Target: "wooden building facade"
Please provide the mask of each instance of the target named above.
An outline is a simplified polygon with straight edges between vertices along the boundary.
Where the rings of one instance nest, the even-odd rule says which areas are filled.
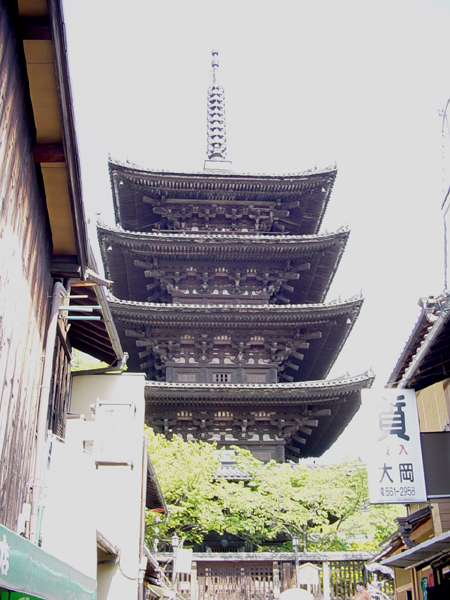
[[[106,303],[105,282],[96,275],[96,268],[89,249],[81,190],[79,166],[68,72],[62,8],[60,0],[10,1],[3,0],[0,6],[0,284],[0,523],[15,532],[23,505],[31,501],[31,492],[36,486],[42,461],[42,450],[48,429],[64,438],[66,418],[70,406],[71,384],[70,366],[72,346],[87,350],[93,355],[110,363],[122,361],[123,352]],[[99,321],[73,320],[76,305],[92,305],[91,312]]]
[[[428,503],[408,505],[408,516],[398,518],[398,532],[392,536],[380,555],[383,563],[394,569],[396,600],[440,600],[449,598],[450,594],[450,371],[450,294],[445,290],[440,296],[420,299],[421,312],[417,322],[389,379],[387,387],[400,389],[415,389],[419,419],[423,462]]]
[[[0,521],[10,527],[15,527],[17,517],[26,498],[25,483],[29,479],[34,452],[39,391],[42,375],[42,356],[44,352],[49,305],[47,299],[52,287],[51,267],[52,249],[51,235],[42,188],[33,159],[33,151],[35,136],[29,91],[23,68],[23,50],[18,43],[11,13],[3,3],[0,19],[0,79],[2,86],[0,164],[2,189],[0,221],[0,307],[0,369],[1,377],[0,406],[0,443],[1,455],[0,486]]]

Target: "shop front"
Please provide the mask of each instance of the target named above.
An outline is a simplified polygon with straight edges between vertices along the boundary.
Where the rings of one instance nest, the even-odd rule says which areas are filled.
[[[414,546],[406,551],[383,560],[382,564],[396,569],[397,597],[401,600],[403,591],[405,600],[448,600],[450,596],[450,532],[446,532]],[[410,574],[410,584],[405,586],[405,591],[398,585],[403,573]]]
[[[0,524],[0,600],[96,600],[97,592],[97,586],[96,581],[74,569],[69,565],[52,556],[25,538],[21,537]]]

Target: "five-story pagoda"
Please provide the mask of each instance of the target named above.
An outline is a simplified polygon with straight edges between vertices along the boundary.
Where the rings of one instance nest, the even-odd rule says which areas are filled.
[[[296,461],[301,457],[321,455],[335,441],[359,407],[361,390],[370,386],[374,378],[369,374],[332,380],[326,378],[356,320],[363,302],[360,297],[344,302],[323,303],[348,239],[347,229],[330,234],[319,231],[336,175],[336,169],[292,175],[250,175],[233,173],[226,157],[224,90],[217,83],[218,55],[213,51],[213,82],[208,91],[208,154],[203,173],[154,172],[111,161],[109,165],[117,227],[98,225],[98,233],[106,274],[113,282],[110,305],[124,348],[129,352],[129,369],[146,372],[146,419],[156,432],[218,442],[218,447],[244,446],[261,460]]]

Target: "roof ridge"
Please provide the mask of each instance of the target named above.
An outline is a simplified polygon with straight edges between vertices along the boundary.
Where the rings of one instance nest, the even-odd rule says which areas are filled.
[[[167,170],[163,169],[157,170],[150,170],[128,160],[124,161],[109,156],[108,162],[110,170],[115,166],[121,168],[126,168],[137,171],[141,174],[168,176],[187,176],[191,175],[216,179],[222,177],[232,178],[233,177],[243,177],[278,178],[301,177],[309,175],[322,175],[333,173],[337,173],[337,163],[319,168],[315,167],[302,171],[283,173],[268,173],[230,172],[221,172],[220,174],[216,172],[194,171],[177,172],[172,170]]]
[[[145,381],[145,387],[192,389],[264,389],[275,390],[279,388],[284,389],[311,389],[336,387],[336,385],[345,386],[353,383],[373,381],[375,377],[374,373],[369,369],[363,373],[353,376],[347,376],[330,379],[274,383],[184,383],[161,381]]]
[[[350,232],[348,225],[343,225],[336,230],[331,232],[325,231],[312,234],[289,234],[270,232],[241,233],[227,232],[195,231],[151,231],[149,232],[124,229],[119,225],[109,225],[99,220],[97,222],[97,228],[101,229],[114,233],[126,234],[132,237],[153,238],[184,239],[189,240],[193,238],[201,238],[202,242],[207,238],[222,240],[228,238],[238,240],[242,239],[279,241],[277,240],[288,241],[323,239],[336,237]]]

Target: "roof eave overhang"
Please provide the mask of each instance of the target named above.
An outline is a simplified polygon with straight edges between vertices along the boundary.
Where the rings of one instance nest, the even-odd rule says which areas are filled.
[[[113,313],[124,315],[133,315],[144,321],[153,314],[162,320],[165,315],[170,315],[171,320],[182,322],[184,314],[190,319],[195,315],[207,315],[209,319],[215,314],[222,316],[229,315],[232,319],[243,320],[252,315],[256,315],[260,318],[270,315],[269,319],[279,315],[287,324],[291,319],[296,320],[302,317],[314,314],[318,324],[329,318],[354,313],[358,315],[364,300],[360,297],[341,302],[281,305],[259,304],[243,304],[239,305],[227,304],[216,304],[218,305],[151,303],[120,300],[110,295],[108,300]]]
[[[445,334],[450,322],[450,312],[447,308],[440,310],[437,314],[431,313],[424,305],[420,317],[391,376],[386,387],[397,388],[412,388],[420,390],[446,378],[443,368],[442,361],[437,361],[439,368],[425,375],[420,373],[424,363],[436,353],[434,346],[440,336]]]
[[[418,568],[429,564],[440,557],[450,553],[450,531],[425,541],[405,551],[382,560],[381,564],[386,566],[407,569]]]
[[[84,282],[78,279],[71,279],[70,283],[75,295],[88,296],[79,300],[72,298],[72,304],[80,304],[100,306],[101,320],[95,322],[95,327],[89,326],[89,322],[81,321],[71,321],[71,338],[75,347],[115,367],[119,370],[123,369],[127,361],[128,356],[123,350],[107,298],[107,290],[110,282],[102,277],[97,272],[97,267],[93,253],[90,248],[89,264],[86,268]]]
[[[84,207],[82,196],[81,175],[75,125],[74,110],[72,100],[64,25],[63,9],[61,0],[48,0],[55,63],[56,81],[59,93],[60,107],[60,116],[62,125],[64,150],[66,159],[67,179],[77,251],[81,271],[80,276],[84,278],[89,256],[89,248]]]
[[[34,160],[40,166],[53,240],[53,251],[58,257],[59,269],[53,269],[53,276],[65,277],[69,268],[69,276],[78,276],[83,280],[88,260],[88,240],[82,196],[79,159],[75,128],[66,46],[62,0],[37,1],[33,3],[18,1],[18,36],[24,42],[25,65],[27,71],[36,131],[36,144],[34,150]],[[45,86],[41,83],[45,73]],[[63,265],[67,259],[69,267]],[[46,60],[40,60],[44,55]]]
[[[277,398],[280,403],[288,404],[309,403],[313,401],[317,403],[331,402],[371,387],[375,377],[373,373],[366,373],[354,377],[329,380],[270,384],[222,384],[218,383],[188,384],[149,381],[145,381],[145,396],[147,401],[154,402],[161,396],[184,396],[187,402],[189,398],[206,401],[221,397],[227,397],[227,401],[244,404],[250,399],[258,399],[270,401]]]
[[[126,179],[135,186],[138,181],[142,185],[147,185],[152,182],[164,182],[169,183],[169,188],[181,191],[209,189],[212,178],[216,192],[229,186],[231,182],[238,184],[241,189],[247,185],[251,187],[258,185],[263,186],[265,197],[280,199],[291,196],[298,193],[303,189],[322,185],[324,194],[322,208],[317,218],[316,231],[320,228],[337,174],[336,166],[322,171],[312,170],[301,173],[279,174],[272,175],[262,174],[240,174],[232,172],[225,172],[179,173],[159,171],[150,171],[131,164],[124,164],[110,160],[109,167],[115,217],[117,223],[121,222],[120,195],[119,182],[123,184]]]
[[[267,183],[273,182],[273,187],[284,181],[288,182],[299,181],[312,181],[325,179],[329,180],[330,178],[334,181],[337,175],[337,168],[333,166],[322,170],[309,170],[304,172],[280,174],[256,174],[229,172],[190,172],[156,171],[149,170],[130,163],[122,163],[119,161],[110,159],[109,164],[109,169],[112,177],[115,172],[133,178],[145,178],[149,180],[174,179],[181,181],[189,180],[195,182],[208,181],[212,179],[218,182],[222,181],[227,182],[231,179],[250,182],[254,183],[259,181]]]
[[[204,244],[215,248],[222,249],[228,245],[248,247],[250,251],[255,248],[255,252],[260,252],[265,246],[269,246],[269,250],[273,252],[279,246],[290,248],[299,252],[304,248],[315,247],[321,249],[336,245],[346,244],[349,236],[349,231],[345,228],[332,233],[305,235],[286,235],[271,233],[246,233],[230,234],[224,233],[198,232],[181,233],[177,232],[166,233],[152,232],[148,233],[129,231],[98,224],[98,231],[100,246],[103,240],[116,244],[120,247],[141,250],[156,251],[168,246],[178,248],[185,251],[194,253],[194,248],[198,247],[198,251],[204,251]]]
[[[246,414],[251,407],[270,412],[286,411],[295,415],[300,426],[304,417],[318,419],[318,424],[302,442],[293,437],[286,449],[293,457],[319,457],[336,441],[361,405],[361,390],[371,387],[375,376],[371,374],[367,373],[353,378],[285,384],[173,384],[165,382],[147,382],[145,387],[146,411],[150,421],[156,422],[170,410],[177,410],[177,405],[185,410],[200,411],[207,407],[223,405],[238,415],[242,409]]]
[[[149,456],[147,458],[147,483],[146,506],[149,510],[151,510],[164,513],[167,517],[169,513],[167,505],[163,494],[155,471]]]
[[[429,321],[427,319],[424,311],[422,311],[406,344],[399,359],[387,382],[386,387],[391,388],[397,387],[403,376],[402,376],[411,360],[414,349],[426,332],[430,325]]]

